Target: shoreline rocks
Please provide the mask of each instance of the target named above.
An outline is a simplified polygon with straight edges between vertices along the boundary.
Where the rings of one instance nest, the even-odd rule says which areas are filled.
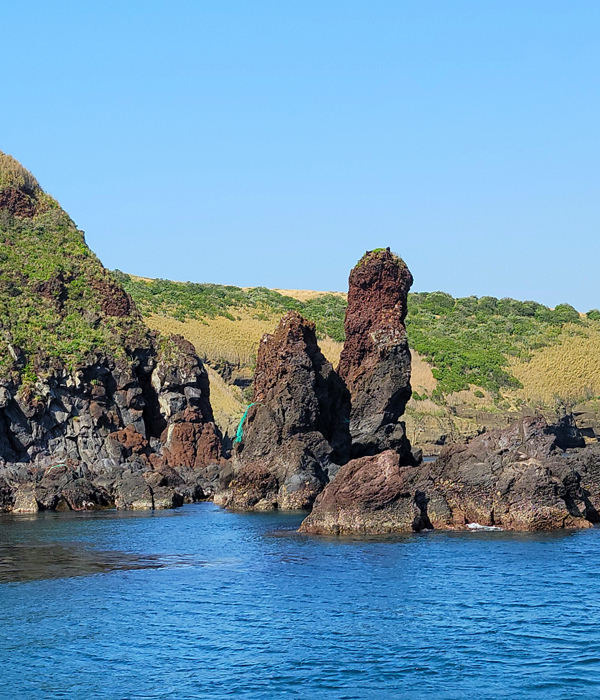
[[[376,456],[351,460],[325,489],[316,501],[312,512],[301,525],[300,531],[309,534],[383,534],[412,532],[426,529],[445,530],[464,529],[471,525],[521,531],[532,531],[571,528],[588,528],[600,522],[600,445],[563,450],[565,425],[549,426],[541,415],[523,418],[506,429],[484,433],[466,444],[446,446],[437,461],[416,466],[403,466],[396,453],[388,451]],[[580,443],[571,423],[567,429],[572,443]]]

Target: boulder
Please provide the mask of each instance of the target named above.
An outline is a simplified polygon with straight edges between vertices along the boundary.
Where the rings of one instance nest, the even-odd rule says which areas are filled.
[[[401,455],[392,449],[379,454],[353,459],[341,468],[335,478],[316,499],[312,512],[302,523],[299,531],[308,534],[357,535],[379,535],[425,529],[431,526],[419,505],[414,483],[418,480],[417,467],[402,465]]]

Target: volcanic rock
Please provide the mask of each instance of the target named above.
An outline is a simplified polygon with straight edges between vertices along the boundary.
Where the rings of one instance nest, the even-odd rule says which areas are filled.
[[[414,485],[418,477],[417,466],[403,466],[400,454],[391,449],[377,455],[353,459],[341,468],[333,480],[316,499],[312,512],[302,523],[300,531],[306,533],[344,535],[350,534],[377,535],[424,529],[430,525],[418,505]]]
[[[446,446],[436,462],[417,466],[404,466],[396,453],[389,451],[376,456],[353,460],[344,466],[316,501],[312,512],[300,527],[302,532],[317,534],[384,534],[426,529],[463,529],[469,527],[496,527],[508,530],[545,530],[561,528],[588,527],[600,520],[600,449],[583,448],[564,453],[557,443],[557,427],[549,426],[542,416],[525,417],[506,429],[482,434],[467,444]]]
[[[350,430],[353,456],[375,455],[389,448],[408,456],[411,450],[405,434],[404,424],[398,421],[411,395],[410,377],[411,361],[404,321],[407,313],[407,295],[414,279],[405,263],[387,248],[366,253],[350,273],[347,310],[345,320],[346,337],[337,373],[345,383],[351,395]]]
[[[290,311],[282,319],[274,334],[263,336],[259,348],[254,386],[253,404],[247,415],[242,442],[236,446],[232,459],[233,477],[228,489],[216,497],[215,502],[232,508],[261,510],[277,508],[288,509],[307,508],[347,457],[349,448],[348,417],[349,404],[346,389],[318,347],[313,323],[305,320],[296,312]]]

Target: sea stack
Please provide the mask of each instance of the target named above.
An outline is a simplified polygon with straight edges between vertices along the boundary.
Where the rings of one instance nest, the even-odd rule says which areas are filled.
[[[254,383],[253,404],[250,408],[243,426],[243,438],[235,447],[232,458],[233,478],[227,490],[216,496],[215,502],[231,508],[247,510],[294,509],[308,508],[339,467],[348,457],[349,446],[348,417],[349,406],[347,390],[318,347],[314,324],[292,310],[283,317],[274,333],[265,335],[260,342]]]
[[[411,361],[405,325],[407,309],[407,294],[414,280],[405,262],[387,248],[368,251],[350,273],[345,327],[346,337],[338,369],[339,376],[345,382],[351,398],[350,429],[353,457],[374,455],[390,448],[407,455],[411,448],[405,436],[404,424],[398,421],[403,414],[411,393],[410,379]]]

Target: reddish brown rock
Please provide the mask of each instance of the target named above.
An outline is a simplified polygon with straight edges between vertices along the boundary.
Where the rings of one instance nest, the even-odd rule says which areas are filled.
[[[411,395],[410,378],[411,361],[404,321],[407,313],[407,297],[413,278],[405,263],[388,249],[367,252],[351,272],[349,280],[348,305],[345,321],[346,338],[340,359],[338,373],[348,388],[351,398],[350,431],[352,439],[352,455],[357,456],[376,454],[388,449],[395,449],[408,457],[410,446],[405,435],[404,425],[398,422]]]
[[[202,468],[212,463],[219,462],[221,455],[221,437],[214,423],[202,423],[200,414],[191,413],[192,420],[172,423],[165,431],[163,452],[167,466],[176,467]]]
[[[149,453],[149,444],[147,440],[143,435],[136,431],[132,425],[129,425],[125,428],[110,434],[110,437],[118,442],[122,446],[125,451],[125,456],[129,457],[132,455],[142,455],[147,456]]]
[[[6,209],[13,215],[23,218],[32,218],[36,213],[36,201],[31,195],[23,190],[12,187],[8,187],[0,191],[0,209]]]
[[[177,350],[175,358],[170,353],[160,359],[152,375],[152,386],[159,396],[160,416],[166,423],[160,437],[166,464],[172,467],[183,467],[199,469],[220,461],[222,437],[215,423],[210,400],[210,391],[208,377],[205,369],[196,355],[193,345],[180,336],[173,336],[172,341]]]
[[[265,509],[272,508],[295,509],[309,507],[313,500],[347,456],[349,441],[347,424],[348,402],[345,387],[322,354],[316,340],[314,324],[292,311],[284,316],[274,334],[264,336],[259,347],[254,388],[254,406],[250,409],[245,423],[243,440],[235,449],[233,457],[233,479],[228,490],[217,497],[217,502],[233,508],[248,509]]]
[[[376,455],[354,459],[342,467],[334,479],[317,498],[311,513],[302,523],[300,531],[309,534],[322,534],[345,535],[350,534],[377,535],[418,530],[428,527],[429,523],[416,503],[414,483],[417,476],[417,466],[402,466],[400,455],[392,449]]]
[[[508,428],[483,434],[464,445],[455,445],[445,448],[435,463],[404,467],[398,453],[388,451],[376,456],[352,460],[342,468],[316,501],[313,511],[300,527],[302,532],[317,534],[381,534],[409,532],[426,528],[443,529],[464,529],[469,527],[495,527],[508,530],[541,530],[588,527],[600,521],[600,450],[585,448],[564,453],[559,446],[564,428],[548,425],[541,416],[524,418]]]
[[[91,285],[100,295],[102,312],[105,316],[120,317],[130,316],[134,308],[133,302],[129,294],[119,285],[108,277],[104,279],[95,279],[91,280]]]

